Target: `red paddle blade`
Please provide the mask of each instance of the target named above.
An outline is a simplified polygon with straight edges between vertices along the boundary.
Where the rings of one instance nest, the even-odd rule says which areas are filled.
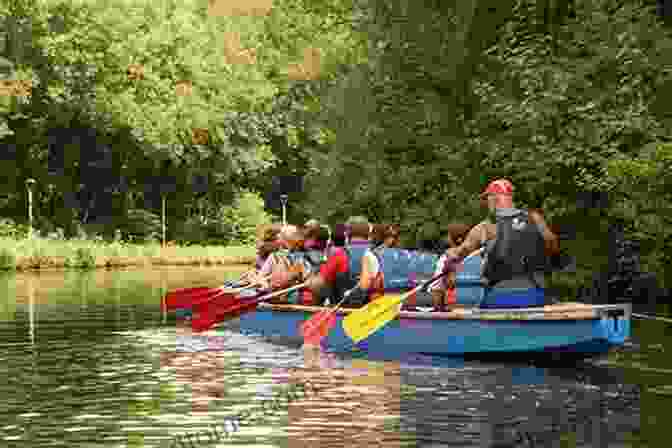
[[[238,317],[246,312],[254,311],[260,301],[256,298],[250,299],[241,299],[237,297],[235,301],[230,301],[226,303],[222,303],[218,300],[206,303],[201,306],[197,307],[198,317],[192,319],[192,330],[197,332],[206,331],[215,325]]]
[[[337,321],[336,317],[336,313],[331,310],[325,310],[317,313],[302,324],[300,329],[304,339],[304,344],[309,345],[319,345],[322,339],[327,336],[329,332],[335,325]]]
[[[223,294],[222,290],[219,288],[211,288],[200,287],[196,288],[188,288],[174,291],[167,294],[165,300],[165,305],[167,310],[175,310],[181,308],[189,308]],[[226,295],[233,296],[232,294],[228,294]]]

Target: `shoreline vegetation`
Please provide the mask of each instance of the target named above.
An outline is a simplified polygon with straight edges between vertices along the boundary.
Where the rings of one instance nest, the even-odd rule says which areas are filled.
[[[0,238],[0,271],[17,271],[95,269],[119,269],[131,267],[170,266],[229,266],[254,264],[256,256],[255,246],[178,246],[170,244],[163,247],[158,243],[134,244],[119,242],[106,243],[101,241],[81,240],[52,240],[39,238],[18,240],[9,238]]]

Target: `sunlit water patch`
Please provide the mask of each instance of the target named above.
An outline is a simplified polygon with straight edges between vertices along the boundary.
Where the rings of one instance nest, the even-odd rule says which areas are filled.
[[[5,279],[3,318],[0,322],[0,373],[4,379],[0,389],[0,446],[141,447],[172,446],[177,435],[205,433],[233,416],[248,411],[261,416],[212,446],[334,447],[373,446],[511,446],[547,446],[554,440],[564,440],[570,446],[597,446],[598,439],[607,446],[639,440],[646,446],[661,446],[666,437],[662,432],[672,389],[667,370],[672,369],[664,350],[670,346],[665,327],[635,325],[641,349],[584,365],[548,368],[469,362],[418,356],[398,361],[379,361],[311,352],[299,347],[237,333],[234,321],[222,329],[198,336],[176,327],[174,319],[161,313],[160,298],[165,289],[193,286],[187,282],[167,283],[167,277],[177,277],[173,270],[170,275],[126,273],[61,280],[52,277]],[[314,391],[268,407],[284,391],[304,384]],[[212,270],[210,279],[201,272],[197,284],[215,284],[224,275]],[[188,270],[177,278],[190,278]]]

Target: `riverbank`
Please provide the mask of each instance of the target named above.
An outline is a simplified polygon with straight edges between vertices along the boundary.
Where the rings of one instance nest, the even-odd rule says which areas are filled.
[[[255,248],[251,246],[172,246],[163,247],[159,244],[130,244],[118,242],[110,243],[80,240],[54,240],[38,239],[28,240],[0,239],[0,269],[22,271],[53,269],[109,269],[135,267],[168,266],[213,266],[246,265],[255,263]]]

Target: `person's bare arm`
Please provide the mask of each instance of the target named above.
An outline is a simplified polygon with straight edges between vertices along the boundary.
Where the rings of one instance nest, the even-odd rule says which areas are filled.
[[[310,275],[306,278],[307,289],[308,288],[314,293],[320,293],[318,292],[328,284],[326,282],[319,273],[315,273]]]
[[[371,268],[370,270],[369,257],[367,256],[363,256],[361,262],[362,269],[360,276],[360,286],[363,290],[367,290],[371,285],[372,281]]]
[[[532,221],[536,224],[543,229],[543,235],[545,243],[546,254],[549,256],[555,255],[560,252],[559,243],[559,239],[557,235],[551,231],[544,218],[542,214],[537,211],[531,211],[529,216]]]
[[[455,256],[460,258],[464,258],[478,249],[481,245],[482,235],[484,231],[483,226],[484,226],[483,222],[473,227],[468,234],[463,242],[457,247],[448,249],[446,252],[449,256]]]

